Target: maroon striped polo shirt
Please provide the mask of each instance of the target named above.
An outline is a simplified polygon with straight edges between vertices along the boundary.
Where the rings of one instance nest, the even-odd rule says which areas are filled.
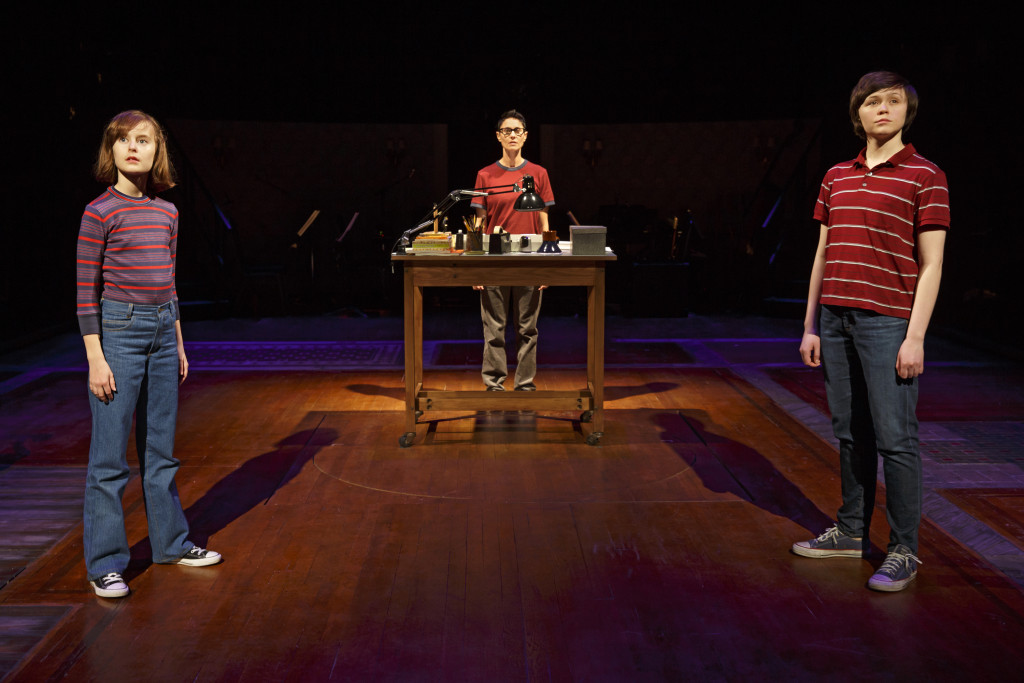
[[[83,335],[100,333],[100,299],[104,298],[121,302],[151,305],[159,305],[176,300],[174,276],[178,220],[178,211],[172,203],[152,197],[133,198],[123,194],[111,187],[86,207],[81,221],[77,252],[77,307],[80,330]]]
[[[924,229],[948,229],[950,222],[948,190],[945,174],[934,164],[917,154],[913,146],[908,144],[887,161],[873,168],[867,168],[864,149],[855,160],[833,166],[825,175],[813,217],[827,227],[826,262],[820,302],[824,304],[866,309],[890,316],[909,319],[918,275],[916,235]]]

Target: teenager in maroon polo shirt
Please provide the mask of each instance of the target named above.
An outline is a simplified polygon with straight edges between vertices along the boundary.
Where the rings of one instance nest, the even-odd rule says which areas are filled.
[[[902,591],[916,576],[922,489],[917,417],[918,377],[924,370],[924,336],[938,295],[949,209],[946,175],[903,140],[918,108],[918,94],[905,78],[890,72],[871,72],[862,77],[850,95],[850,114],[855,133],[867,142],[856,159],[835,166],[826,173],[813,217],[821,223],[819,242],[813,264],[800,354],[806,366],[823,366],[834,432],[840,446],[842,501],[835,525],[814,539],[793,544],[793,552],[804,557],[863,557],[869,547],[869,531],[875,496],[878,454],[882,455],[890,536],[885,561],[868,582],[868,587],[879,591]]]

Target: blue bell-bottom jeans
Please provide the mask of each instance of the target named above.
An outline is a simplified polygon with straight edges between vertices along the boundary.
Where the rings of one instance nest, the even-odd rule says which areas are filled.
[[[834,433],[839,442],[841,471],[842,505],[836,518],[842,533],[861,538],[868,533],[875,500],[878,454],[882,457],[886,494],[886,512],[890,527],[889,552],[899,543],[917,553],[922,501],[922,479],[916,411],[918,392],[918,379],[900,379],[895,367],[899,350],[906,336],[908,321],[860,309],[830,306],[822,306],[820,322],[821,354]]]
[[[130,561],[122,498],[130,474],[126,454],[134,414],[137,447],[153,562],[175,562],[190,550],[193,544],[187,541],[188,527],[174,479],[180,463],[173,454],[177,409],[179,368],[176,342],[174,305],[144,306],[106,300],[101,303],[102,323],[101,341],[105,358],[114,376],[116,391],[112,400],[105,404],[90,393],[92,429],[84,506],[84,548],[88,579],[94,580],[110,572],[123,573]]]

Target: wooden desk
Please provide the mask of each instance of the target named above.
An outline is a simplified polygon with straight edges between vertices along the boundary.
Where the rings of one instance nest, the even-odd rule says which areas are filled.
[[[586,440],[589,445],[597,445],[603,435],[604,416],[603,411],[605,264],[617,258],[612,252],[599,256],[576,256],[566,253],[557,254],[515,253],[504,255],[392,255],[392,260],[402,264],[404,271],[404,323],[406,410],[405,432],[398,441],[402,447],[411,446],[415,438],[418,417],[428,410],[582,410],[580,421],[593,423]],[[424,287],[436,286],[469,287],[476,285],[542,285],[583,286],[587,287],[588,315],[587,386],[577,391],[552,391],[538,390],[533,392],[449,391],[423,389],[422,326],[423,321],[422,296]]]

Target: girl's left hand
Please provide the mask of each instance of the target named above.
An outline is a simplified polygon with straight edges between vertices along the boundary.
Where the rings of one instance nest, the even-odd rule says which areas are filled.
[[[179,371],[179,384],[184,382],[188,375],[188,363],[183,345],[178,347]]]

